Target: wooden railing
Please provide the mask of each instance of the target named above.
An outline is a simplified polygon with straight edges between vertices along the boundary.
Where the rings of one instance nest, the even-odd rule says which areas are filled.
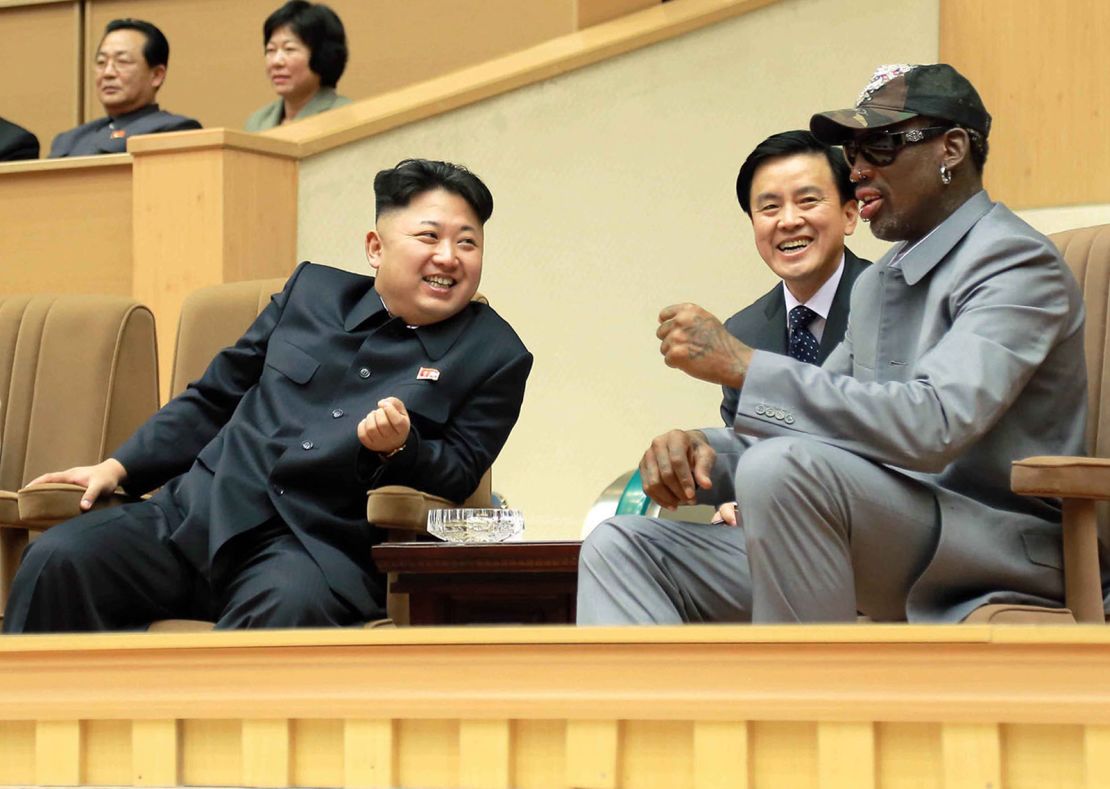
[[[470,628],[80,636],[10,636],[0,639],[0,784],[308,786],[635,789],[751,789],[813,786],[850,789],[877,787],[1101,787],[1110,782],[1110,631],[1102,627],[850,626],[799,627],[565,628]]]

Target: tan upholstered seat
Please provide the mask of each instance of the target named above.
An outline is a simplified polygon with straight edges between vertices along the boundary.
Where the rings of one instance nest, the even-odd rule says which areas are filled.
[[[1105,622],[1105,604],[1100,576],[1100,562],[1107,562],[1106,547],[1099,544],[1099,533],[1110,536],[1110,522],[1105,504],[1095,504],[1110,499],[1110,408],[1103,408],[1110,400],[1110,390],[1103,390],[1103,380],[1109,371],[1107,335],[1110,299],[1110,224],[1052,234],[1051,238],[1060,250],[1083,290],[1086,311],[1085,348],[1088,377],[1089,411],[1087,431],[1089,458],[1044,457],[1025,459],[1014,463],[1011,481],[1014,490],[1025,495],[1059,497],[1064,502],[1064,553],[1067,606],[1079,622]],[[1058,621],[1058,612],[1047,614],[1038,609],[1007,606],[1006,621]],[[984,614],[976,610],[968,621],[984,621]]]
[[[18,488],[42,473],[100,461],[158,408],[158,385],[154,319],[150,311],[130,298],[98,295],[0,295],[0,573],[0,591],[5,597],[30,531],[46,528],[56,520],[24,518],[19,505]],[[58,496],[72,502],[75,508],[81,492],[76,486],[52,486],[43,505],[51,511],[58,509]]]

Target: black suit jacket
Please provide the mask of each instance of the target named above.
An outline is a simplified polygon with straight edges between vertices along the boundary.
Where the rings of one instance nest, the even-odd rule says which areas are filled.
[[[37,159],[39,155],[39,141],[35,135],[23,128],[0,117],[0,161]]]
[[[788,352],[788,338],[785,302],[781,282],[766,294],[727,320],[724,325],[730,333],[752,348],[783,354]],[[820,342],[817,364],[822,364],[831,352],[843,339],[847,326],[851,291],[857,277],[871,263],[854,255],[849,249],[845,248],[844,270],[836,291]],[[723,393],[721,415],[726,426],[732,428],[739,399],[739,391],[730,387],[722,387]]]
[[[289,526],[322,568],[333,590],[367,616],[379,610],[385,594],[370,561],[370,549],[382,536],[366,520],[366,490],[385,484],[408,484],[455,501],[470,495],[501,449],[517,419],[532,358],[513,330],[489,306],[473,303],[449,320],[413,330],[386,312],[370,277],[306,263],[301,266],[238,342],[217,355],[202,377],[145,423],[114,455],[127,470],[126,490],[136,494],[164,485],[153,499],[169,519],[173,541],[201,572],[219,578],[221,548],[233,537],[276,516]],[[361,446],[356,436],[357,423],[386,395],[401,398],[411,415],[412,429],[404,450],[384,461]]]
[[[202,125],[194,119],[162,111],[157,104],[152,104],[133,112],[113,118],[108,116],[91,121],[73,129],[61,133],[55,137],[52,143],[49,158],[106,154],[126,152],[127,140],[133,136],[156,133],[200,129]]]

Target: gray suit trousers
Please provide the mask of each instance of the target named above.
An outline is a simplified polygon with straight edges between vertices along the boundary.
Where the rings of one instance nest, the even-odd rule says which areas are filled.
[[[896,471],[813,439],[789,437],[758,442],[738,457],[735,484],[742,519],[739,527],[695,524],[636,516],[617,516],[598,526],[584,542],[579,561],[578,624],[660,624],[690,622],[821,622],[854,621],[859,611],[875,620],[905,620],[907,594],[934,552],[939,534],[939,512],[930,488]]]

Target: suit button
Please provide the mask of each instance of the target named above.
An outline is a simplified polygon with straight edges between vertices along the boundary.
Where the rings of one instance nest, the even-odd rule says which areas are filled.
[[[775,411],[774,416],[777,420],[783,420],[785,416],[785,412],[780,409]]]
[[[794,424],[795,420],[792,415],[788,415],[785,417],[784,422],[789,425]]]
[[[766,409],[762,404],[756,406],[755,411],[756,415],[765,415]]]
[[[341,418],[344,414],[344,410],[337,408],[331,412],[331,416],[336,419]]]
[[[304,440],[301,445],[304,450],[310,450],[314,448],[314,443],[309,440]]]
[[[371,372],[368,368],[362,367],[359,372],[359,376],[363,379],[370,378]]]

